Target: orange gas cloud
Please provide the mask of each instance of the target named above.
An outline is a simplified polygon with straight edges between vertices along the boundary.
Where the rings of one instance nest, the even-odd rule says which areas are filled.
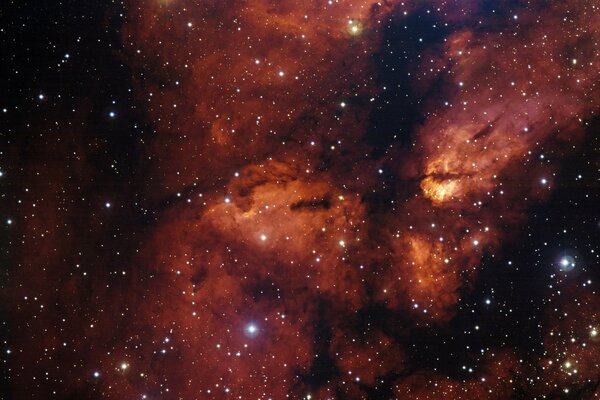
[[[594,392],[589,383],[597,375],[597,351],[587,352],[595,340],[596,301],[593,295],[582,304],[559,301],[555,308],[578,316],[578,321],[549,318],[543,358],[527,365],[510,348],[487,349],[477,376],[462,379],[414,366],[412,342],[417,328],[446,328],[460,311],[459,304],[477,282],[484,258],[495,256],[501,244],[509,242],[530,207],[547,196],[550,188],[538,186],[540,172],[551,173],[559,166],[535,163],[544,152],[562,154],[580,143],[586,123],[600,108],[600,96],[595,86],[600,70],[596,45],[600,37],[594,2],[579,1],[551,4],[535,1],[507,22],[490,16],[490,26],[480,26],[479,2],[454,2],[384,1],[236,1],[130,0],[129,13],[122,29],[124,57],[132,68],[137,101],[155,130],[153,137],[142,143],[144,175],[143,204],[156,215],[125,260],[98,252],[108,266],[102,273],[113,280],[122,264],[131,265],[125,281],[104,286],[89,296],[89,312],[81,326],[100,346],[95,358],[76,361],[100,366],[108,377],[97,383],[103,398],[139,398],[140,394],[169,399],[202,399],[362,398],[505,399],[526,392],[554,397],[557,389],[522,383],[540,372],[561,388]],[[405,146],[390,144],[383,155],[373,155],[373,116],[382,93],[391,89],[379,83],[377,56],[386,49],[385,26],[424,10],[435,14],[439,23],[458,26],[439,43],[422,49],[411,67],[411,93],[422,93],[420,118]],[[26,266],[40,263],[53,249],[44,245],[38,254],[20,254]],[[64,280],[75,293],[87,293],[84,281]],[[363,315],[372,312],[385,316],[387,322],[378,326]],[[51,217],[58,205],[48,204],[49,224],[60,225]],[[114,324],[98,322],[106,315],[116,316]],[[56,264],[67,258],[63,253],[52,258]],[[33,220],[25,229],[38,233]]]
[[[374,303],[428,322],[442,323],[453,318],[462,293],[474,282],[483,256],[493,254],[508,233],[507,227],[521,220],[530,200],[545,196],[533,188],[538,167],[524,168],[544,149],[576,143],[582,122],[597,108],[598,99],[588,84],[597,71],[587,41],[546,27],[563,24],[564,5],[544,12],[544,24],[528,14],[504,31],[463,28],[449,35],[442,48],[430,49],[415,74],[415,89],[426,93],[428,86],[441,81],[446,104],[432,98],[423,124],[415,130],[415,146],[408,156],[390,152],[383,161],[396,163],[399,179],[418,184],[397,196],[398,205],[379,222],[371,221],[367,196],[377,184],[374,161],[367,160],[368,146],[364,141],[372,99],[382,91],[370,77],[374,68],[371,57],[382,41],[378,24],[397,13],[412,12],[416,4],[340,3],[259,3],[206,3],[201,5],[152,3],[138,7],[125,27],[124,40],[134,66],[159,77],[145,77],[137,88],[159,132],[148,153],[157,155],[155,194],[186,190],[196,197],[189,206],[172,209],[156,229],[153,257],[143,261],[173,275],[169,299],[186,298],[183,306],[155,311],[160,320],[177,317],[179,330],[196,331],[195,324],[202,320],[204,336],[189,340],[190,354],[208,352],[216,367],[206,374],[195,372],[182,396],[217,383],[242,396],[282,396],[303,386],[297,375],[308,374],[313,357],[326,353],[335,358],[342,375],[354,369],[366,385],[374,385],[378,377],[405,370],[403,351],[389,336],[372,336],[362,345],[350,343],[342,326],[353,313]],[[272,367],[266,367],[267,359],[241,358],[235,372],[228,371],[227,352],[213,349],[219,339],[233,349],[244,325],[254,318],[263,321],[270,333],[265,335],[274,354],[288,354]],[[400,383],[418,397],[433,393],[448,399],[478,388],[478,383],[458,384],[448,380],[433,390],[413,380]],[[317,350],[307,337],[314,336],[313,324],[331,310],[327,324],[334,336],[329,348]],[[313,392],[320,397],[333,396],[344,378]],[[460,17],[440,7],[441,18],[452,23]],[[510,385],[498,381],[503,388],[489,398],[501,398],[510,392]],[[357,380],[347,396],[354,398],[364,395]],[[588,17],[583,13],[572,16],[581,27]],[[508,366],[490,374],[504,377]],[[504,361],[488,361],[492,371]],[[274,309],[286,315],[286,321],[279,321]],[[585,34],[597,35],[593,24]],[[247,380],[231,380],[241,373]],[[182,355],[182,365],[193,363]],[[323,301],[328,311],[317,309]]]
[[[160,132],[150,150],[160,166],[160,184],[154,188],[156,194],[170,193],[174,189],[215,178],[228,179],[237,169],[275,154],[312,171],[322,167],[322,157],[345,158],[345,153],[358,151],[352,145],[363,134],[369,99],[376,90],[369,76],[369,59],[374,41],[370,18],[380,7],[370,2],[342,3],[274,3],[261,1],[246,5],[213,1],[195,5],[175,1],[167,4],[143,1],[124,28],[124,43],[133,64],[143,68],[139,95]],[[362,33],[352,32],[352,26],[361,26]],[[150,73],[160,78],[145,77]]]

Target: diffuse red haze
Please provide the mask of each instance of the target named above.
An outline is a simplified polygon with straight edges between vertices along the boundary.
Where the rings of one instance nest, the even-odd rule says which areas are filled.
[[[234,1],[132,0],[122,36],[128,60],[136,74],[137,98],[157,131],[151,143],[144,144],[151,179],[145,189],[152,204],[184,192],[182,199],[164,211],[132,259],[132,274],[120,292],[100,291],[91,303],[105,305],[107,295],[119,300],[101,308],[116,315],[125,307],[133,316],[114,331],[104,323],[94,338],[117,336],[83,364],[103,370],[103,380],[87,384],[101,385],[104,398],[222,399],[365,398],[380,386],[389,385],[397,399],[509,398],[523,392],[549,397],[561,395],[565,387],[586,388],[597,373],[597,355],[591,335],[594,298],[576,305],[560,300],[548,307],[546,355],[531,366],[508,348],[488,349],[477,374],[463,380],[410,365],[408,336],[415,327],[444,327],[457,314],[459,301],[477,279],[483,257],[494,253],[523,219],[528,207],[547,196],[552,186],[539,185],[539,176],[551,176],[555,166],[535,163],[541,154],[569,150],[580,141],[585,123],[599,109],[597,44],[600,34],[595,3],[582,1],[548,4],[539,1],[482,27],[477,13],[458,12],[456,5],[427,2],[441,23],[460,23],[460,28],[414,61],[413,91],[433,94],[424,100],[424,122],[413,129],[411,144],[374,159],[366,140],[371,112],[382,89],[373,76],[385,24],[409,16],[423,2]],[[382,211],[374,212],[366,201],[389,171],[400,188]],[[359,315],[373,308],[403,320],[388,330],[360,324]],[[314,376],[324,358],[337,368],[325,381]],[[526,379],[542,376],[557,384],[543,385]],[[573,317],[555,319],[558,308]]]

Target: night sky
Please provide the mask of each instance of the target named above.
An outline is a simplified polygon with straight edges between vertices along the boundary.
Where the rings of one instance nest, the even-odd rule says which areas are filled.
[[[84,0],[4,0],[0,6],[1,89],[0,94],[0,399],[273,399],[596,399],[600,393],[600,0],[431,0]]]

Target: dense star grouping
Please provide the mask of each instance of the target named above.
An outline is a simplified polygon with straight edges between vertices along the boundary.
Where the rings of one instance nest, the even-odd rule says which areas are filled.
[[[2,375],[5,398],[224,399],[423,399],[594,398],[600,394],[600,297],[596,291],[599,244],[600,148],[598,143],[600,4],[594,1],[265,1],[128,0],[125,4],[51,6],[10,4],[12,20],[5,22],[1,40],[12,49],[2,104],[2,212],[5,223],[2,247]]]

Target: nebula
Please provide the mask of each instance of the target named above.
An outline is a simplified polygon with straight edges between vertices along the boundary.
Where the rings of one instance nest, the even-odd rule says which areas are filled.
[[[107,186],[97,171],[102,145],[90,146],[83,126],[90,118],[79,114],[68,137],[43,150],[35,146],[19,176],[29,189],[18,196],[29,208],[12,238],[14,266],[1,297],[9,306],[12,398],[269,399],[425,399],[594,398],[600,395],[598,297],[590,271],[544,271],[555,280],[539,300],[541,341],[529,337],[521,347],[502,337],[487,346],[481,338],[465,344],[453,332],[495,331],[471,322],[468,302],[481,287],[499,282],[491,271],[523,235],[531,210],[544,205],[552,195],[563,160],[576,153],[589,137],[600,103],[596,82],[600,76],[598,6],[594,1],[467,2],[425,1],[241,1],[129,0],[119,31],[119,56],[131,75],[133,103],[152,133],[136,139],[133,173],[124,185]],[[450,342],[463,350],[433,360],[419,355],[420,348],[443,353]],[[416,22],[439,36],[424,39],[410,32]],[[403,126],[390,126],[382,114],[408,115]],[[403,59],[398,69],[381,61],[385,52]],[[144,214],[142,222],[124,208],[125,198]],[[396,41],[415,42],[413,47],[395,55]],[[59,375],[61,384],[44,385],[44,374]],[[440,367],[448,357],[457,361],[457,372]],[[30,129],[47,132],[55,128],[46,120]],[[85,200],[109,191],[106,204]]]

